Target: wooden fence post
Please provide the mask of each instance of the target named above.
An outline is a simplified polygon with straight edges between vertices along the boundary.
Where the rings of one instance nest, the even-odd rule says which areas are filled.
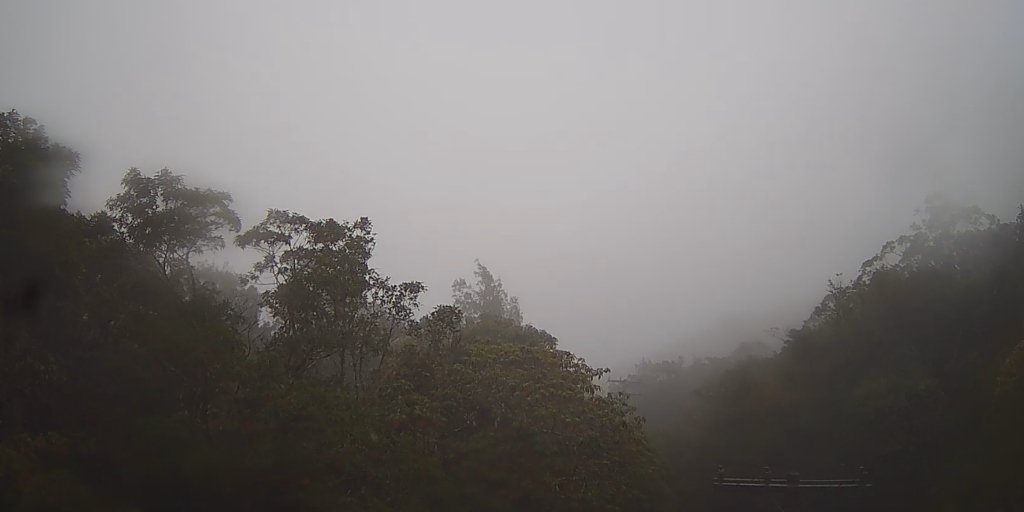
[[[784,510],[787,512],[799,512],[801,503],[800,502],[800,473],[793,471],[788,473],[786,482],[787,486],[784,495]]]

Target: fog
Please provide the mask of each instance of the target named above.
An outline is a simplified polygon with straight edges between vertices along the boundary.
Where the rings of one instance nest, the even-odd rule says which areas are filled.
[[[0,5],[0,109],[15,108],[47,125],[52,137],[82,152],[83,172],[73,185],[73,208],[92,212],[119,189],[120,176],[133,165],[149,173],[166,166],[197,184],[229,190],[246,226],[257,222],[267,208],[291,209],[313,217],[371,217],[379,237],[374,263],[393,278],[423,280],[429,287],[424,309],[449,300],[452,279],[470,276],[477,257],[521,300],[526,320],[556,335],[564,347],[599,365],[625,366],[646,355],[706,351],[708,345],[799,322],[811,310],[836,272],[851,274],[886,240],[904,231],[926,195],[939,190],[1008,218],[1024,197],[1024,3],[944,1],[775,2],[435,1],[172,2],[12,0]],[[232,263],[241,271],[246,258],[232,255]]]

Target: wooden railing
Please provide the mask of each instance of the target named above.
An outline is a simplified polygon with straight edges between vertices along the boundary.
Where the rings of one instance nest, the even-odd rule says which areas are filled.
[[[855,496],[866,497],[873,486],[869,473],[864,467],[859,467],[857,478],[843,479],[803,479],[798,472],[788,472],[784,478],[773,478],[770,468],[764,466],[762,475],[758,478],[727,477],[724,467],[718,466],[718,473],[713,482],[716,491],[749,491],[759,495],[761,491],[769,491],[769,500],[772,510],[791,511],[799,511],[804,500],[802,496],[807,493],[818,496],[820,491],[834,491],[843,494],[850,492]],[[770,496],[779,496],[774,493],[781,492],[781,500],[776,500]]]
[[[859,477],[854,479],[802,479],[798,472],[789,472],[785,478],[773,478],[769,467],[764,467],[764,472],[760,478],[732,478],[726,477],[725,469],[719,465],[717,476],[714,481],[715,487],[749,487],[772,488],[807,488],[830,489],[873,487],[867,471],[864,467],[859,468]]]

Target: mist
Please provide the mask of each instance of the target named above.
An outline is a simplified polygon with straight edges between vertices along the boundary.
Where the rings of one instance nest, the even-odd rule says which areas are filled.
[[[166,166],[195,184],[229,190],[246,227],[258,222],[267,208],[291,209],[313,218],[369,216],[379,237],[373,263],[397,280],[420,279],[429,287],[423,310],[450,301],[450,284],[470,275],[477,257],[520,299],[526,321],[557,335],[561,346],[597,365],[625,367],[650,354],[711,350],[699,341],[729,328],[743,337],[800,322],[818,301],[830,276],[853,273],[885,241],[905,231],[927,193],[942,192],[1010,219],[1024,194],[1024,4],[1013,2],[525,2],[173,2],[161,3],[98,1],[6,1],[0,8],[0,109],[16,109],[45,123],[51,135],[82,152],[82,174],[73,182],[71,208],[89,212],[101,208],[129,166],[152,172]],[[231,264],[241,271],[250,261],[232,253]]]

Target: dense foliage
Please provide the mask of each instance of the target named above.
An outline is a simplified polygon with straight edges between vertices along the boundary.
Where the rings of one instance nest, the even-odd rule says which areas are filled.
[[[819,478],[853,478],[859,465],[871,468],[877,485],[866,507],[877,510],[1024,510],[1024,308],[1024,206],[1014,222],[1004,222],[974,207],[965,207],[937,196],[927,199],[922,220],[908,234],[885,244],[877,255],[865,262],[857,278],[845,283],[840,276],[801,328],[789,332],[777,355],[745,346],[731,357],[642,363],[631,377],[637,395],[631,400],[648,420],[648,434],[670,462],[677,494],[697,510],[730,502],[723,493],[714,494],[708,482],[721,464],[734,476],[758,476],[766,464],[779,473],[794,471]],[[846,499],[838,492],[833,498],[823,498],[822,509],[838,510]],[[743,501],[737,508],[746,511],[752,504]]]
[[[0,116],[0,234],[3,310],[0,319],[0,510],[251,510],[649,510],[659,496],[659,463],[625,397],[601,392],[594,380],[605,372],[558,348],[555,337],[524,322],[518,304],[482,264],[477,266],[477,283],[455,282],[455,304],[416,318],[422,282],[394,283],[370,266],[375,237],[369,220],[310,219],[294,212],[270,210],[263,221],[244,231],[226,192],[187,186],[183,178],[164,169],[150,176],[132,168],[104,210],[88,216],[65,211],[68,178],[78,171],[78,154],[51,141],[35,121],[11,111]],[[237,245],[263,256],[245,277],[204,264],[198,257],[224,247],[231,232]]]

